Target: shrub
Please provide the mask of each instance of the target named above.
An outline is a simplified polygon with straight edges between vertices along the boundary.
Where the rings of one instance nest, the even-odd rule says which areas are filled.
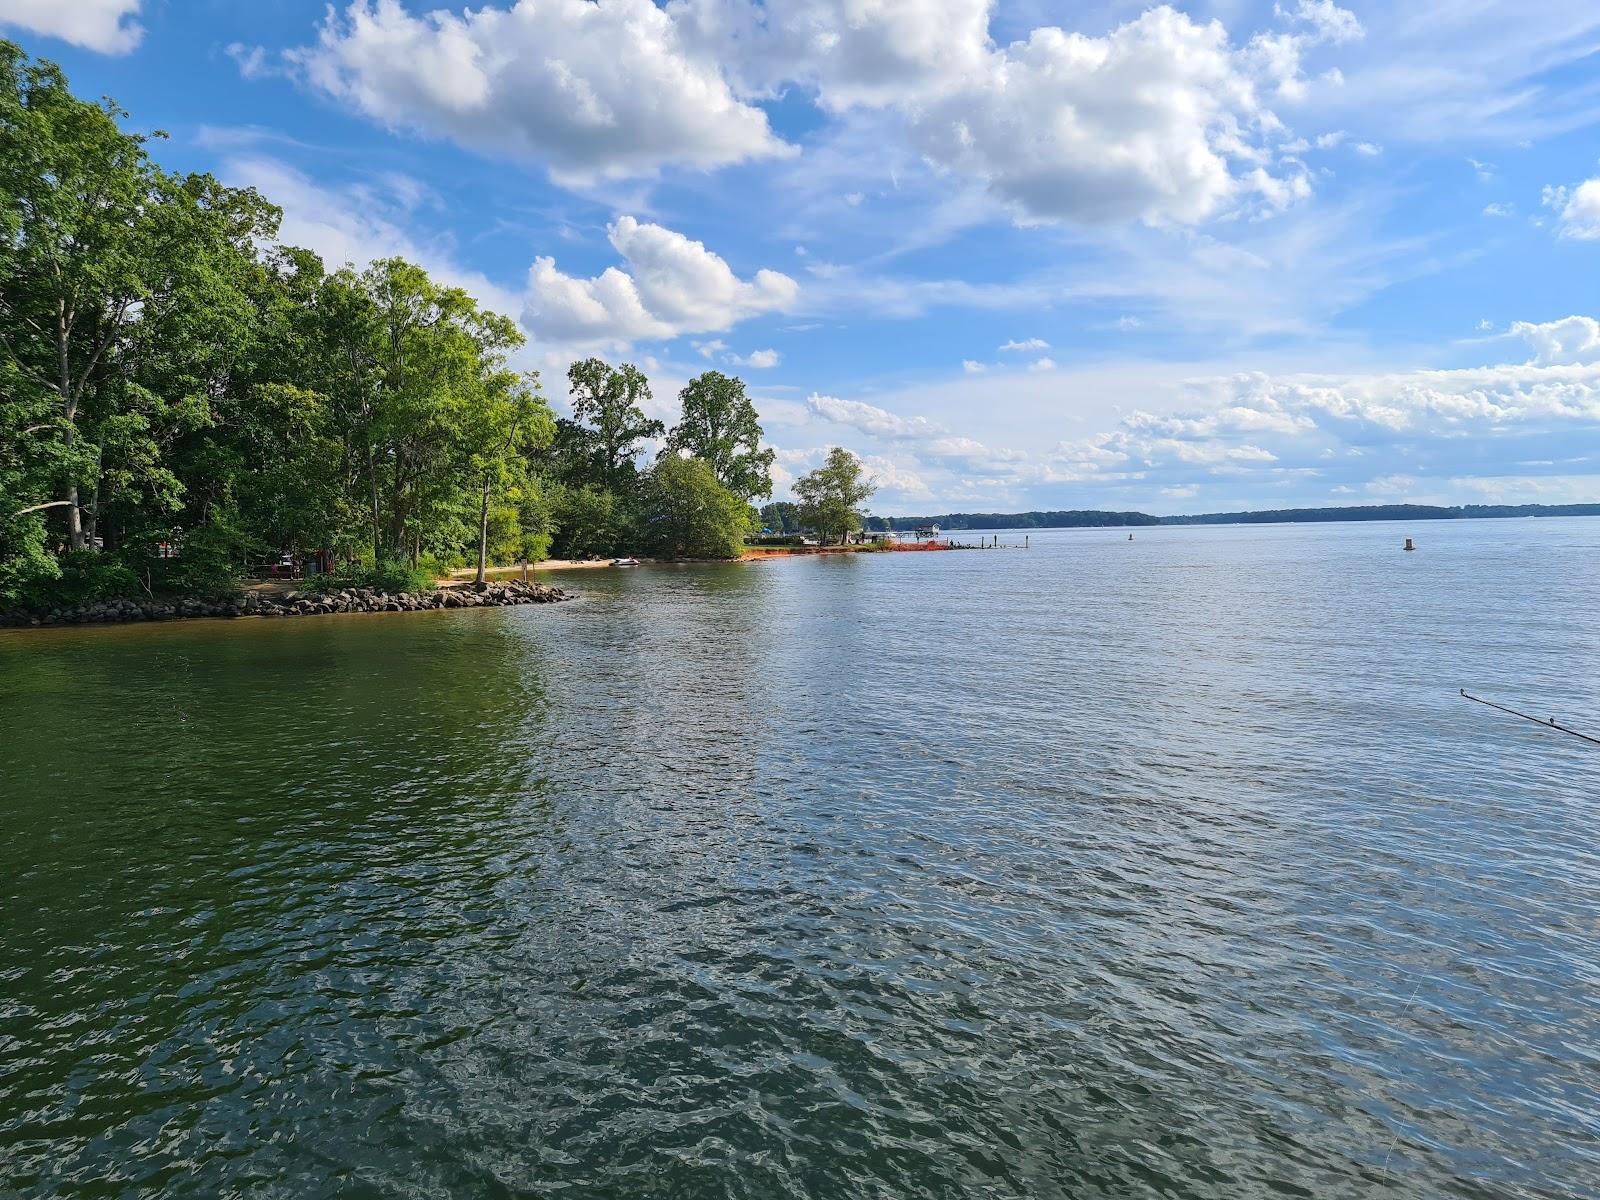
[[[86,549],[62,554],[58,561],[59,577],[38,579],[23,590],[21,600],[25,607],[42,608],[88,604],[103,600],[129,598],[142,594],[143,589],[135,572],[113,555]]]
[[[181,540],[176,557],[161,558],[153,545],[138,547],[153,591],[209,599],[230,595],[237,591],[236,563],[241,553],[241,543],[237,531],[228,523],[220,521],[191,530]]]
[[[746,545],[760,547],[798,547],[804,544],[804,536],[797,534],[792,535],[759,535],[745,538]]]
[[[414,570],[400,562],[347,564],[331,575],[316,575],[307,577],[302,586],[305,591],[322,592],[360,588],[371,589],[392,594],[422,592],[432,590],[436,577],[424,570]]]
[[[643,492],[645,519],[645,544],[655,553],[678,558],[738,558],[755,519],[753,510],[720,482],[709,464],[702,460],[670,454],[660,459],[645,478]]]

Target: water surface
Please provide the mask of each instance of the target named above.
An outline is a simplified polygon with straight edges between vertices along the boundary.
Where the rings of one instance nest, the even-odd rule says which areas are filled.
[[[1094,1197],[1600,1197],[1600,859],[1595,849],[1600,750],[1459,700],[1458,686],[1600,730],[1600,520],[1419,524],[1033,532],[1029,551],[845,557],[567,575],[581,603],[512,609],[0,633],[0,1190],[33,1196]]]

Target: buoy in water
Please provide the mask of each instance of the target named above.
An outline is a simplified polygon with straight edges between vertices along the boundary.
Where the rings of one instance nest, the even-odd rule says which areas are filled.
[[[1412,538],[1408,537],[1405,541],[1404,548],[1405,551],[1414,551],[1416,548]]]

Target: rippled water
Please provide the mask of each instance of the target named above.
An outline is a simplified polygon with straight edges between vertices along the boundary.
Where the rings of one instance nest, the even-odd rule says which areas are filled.
[[[570,575],[585,600],[558,607],[0,633],[0,1189],[32,1196],[1099,1197],[1600,1196],[1600,861],[1595,846],[1600,749],[1459,700],[1458,686],[1600,730],[1600,521],[1550,520],[1380,525],[1033,533],[1029,552],[876,556]]]

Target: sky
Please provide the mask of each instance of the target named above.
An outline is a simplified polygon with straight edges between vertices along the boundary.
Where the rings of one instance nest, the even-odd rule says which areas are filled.
[[[0,0],[0,33],[63,65],[79,95],[114,97],[139,130],[163,129],[162,164],[257,188],[283,209],[282,240],[314,249],[332,266],[399,253],[519,321],[530,340],[521,360],[562,410],[567,364],[590,353],[638,363],[652,379],[651,413],[671,423],[683,383],[707,368],[744,378],[777,454],[776,497],[837,444],[859,453],[880,486],[869,507],[883,515],[1098,507],[1168,513],[1350,504],[1600,502],[1600,6],[1567,0],[1223,1],[1169,6],[1010,0],[380,0]]]

